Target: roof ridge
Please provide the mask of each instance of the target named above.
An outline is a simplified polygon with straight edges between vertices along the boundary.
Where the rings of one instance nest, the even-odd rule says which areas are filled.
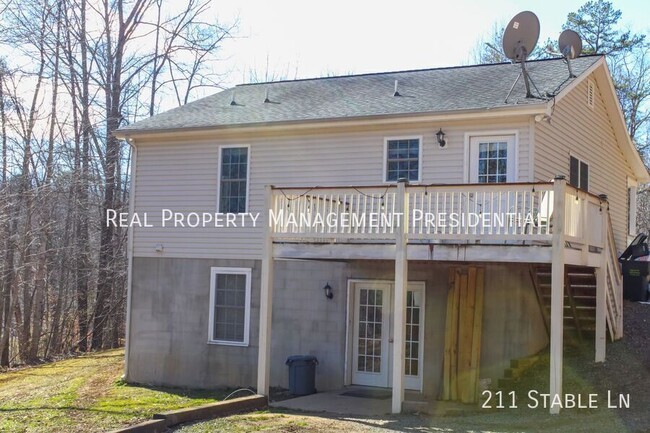
[[[288,83],[312,81],[326,80],[361,77],[385,75],[437,71],[474,68],[494,66],[512,65],[512,62],[500,62],[498,63],[485,63],[469,65],[464,65],[448,66],[432,68],[413,69],[377,72],[371,72],[356,74],[328,76],[326,77],[311,77],[288,80],[269,81],[254,83],[241,83],[234,86],[233,88],[265,85],[283,83]],[[564,57],[557,57],[553,58],[539,59],[530,60],[526,63],[538,63],[543,62],[564,60]],[[603,54],[589,54],[580,56],[577,58],[599,57],[603,57]]]

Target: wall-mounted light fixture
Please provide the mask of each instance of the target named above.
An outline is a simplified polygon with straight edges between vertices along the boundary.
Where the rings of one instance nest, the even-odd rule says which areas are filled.
[[[333,298],[332,287],[331,287],[328,282],[323,288],[326,298],[331,300]]]
[[[438,132],[436,134],[437,141],[440,148],[445,148],[447,144],[446,140],[446,136],[442,129],[440,128]]]

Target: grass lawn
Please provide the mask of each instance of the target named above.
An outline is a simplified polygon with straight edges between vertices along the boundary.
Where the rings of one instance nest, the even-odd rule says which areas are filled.
[[[159,388],[127,385],[120,381],[124,366],[124,351],[120,349],[101,352],[44,365],[0,373],[0,432],[102,432],[150,419],[153,413],[214,402],[223,397],[223,393],[166,388]]]

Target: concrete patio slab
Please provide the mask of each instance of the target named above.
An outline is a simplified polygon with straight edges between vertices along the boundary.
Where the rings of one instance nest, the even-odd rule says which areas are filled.
[[[309,412],[325,412],[334,414],[345,415],[378,416],[389,414],[391,411],[391,399],[380,399],[361,397],[356,397],[340,395],[349,390],[340,390],[336,391],[323,392],[276,402],[269,403],[269,407]]]
[[[323,392],[269,403],[269,407],[315,413],[321,412],[339,415],[374,416],[382,416],[391,414],[391,398],[383,398],[356,397],[344,394],[354,391],[369,390],[370,396],[377,389],[353,386],[339,390]],[[420,413],[435,416],[457,416],[476,412],[479,410],[477,404],[463,404],[458,402],[430,400],[420,393],[408,392],[403,405],[403,411],[410,413]]]

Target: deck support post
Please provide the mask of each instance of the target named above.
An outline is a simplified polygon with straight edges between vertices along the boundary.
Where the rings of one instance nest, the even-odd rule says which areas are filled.
[[[267,213],[264,219],[265,226],[264,231],[264,239],[262,255],[260,306],[259,337],[257,381],[257,393],[261,395],[269,396],[270,380],[271,329],[272,317],[273,285],[273,265],[274,261],[273,252],[273,246],[270,223],[267,219],[269,210],[272,204],[272,186],[265,186],[265,209]]]
[[[602,216],[601,220],[602,228],[601,233],[602,245],[600,266],[596,270],[596,312],[595,335],[595,362],[604,362],[606,355],[606,311],[607,267],[607,261],[609,260],[610,248],[608,237],[608,212],[602,211]]]
[[[407,239],[407,233],[409,221],[408,206],[408,198],[406,190],[407,180],[402,179],[398,180],[396,197],[397,206],[395,218],[400,218],[396,228],[395,284],[393,305],[394,313],[392,381],[392,413],[401,413],[404,399],[404,357],[406,328],[405,321],[407,284],[408,280]]]
[[[564,311],[565,250],[565,236],[564,232],[565,220],[566,180],[563,176],[556,176],[554,180],[553,193],[553,204],[552,253],[551,286],[551,318],[550,341],[550,395],[551,401],[561,401],[562,397],[563,345]],[[558,414],[560,410],[560,405],[550,404],[550,414]]]

